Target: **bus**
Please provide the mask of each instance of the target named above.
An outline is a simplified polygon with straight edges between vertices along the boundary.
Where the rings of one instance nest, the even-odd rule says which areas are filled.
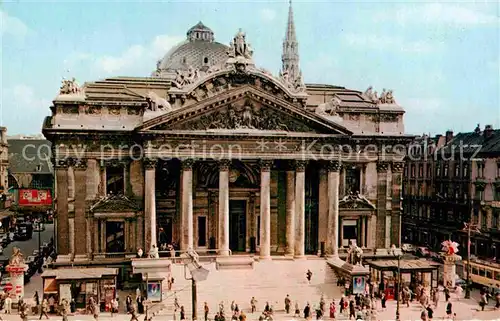
[[[477,259],[470,259],[470,277],[472,283],[484,286],[484,287],[493,288],[500,290],[500,264]],[[467,260],[463,260],[461,265],[456,267],[460,269],[459,273],[465,278],[467,275],[467,268],[469,261]]]

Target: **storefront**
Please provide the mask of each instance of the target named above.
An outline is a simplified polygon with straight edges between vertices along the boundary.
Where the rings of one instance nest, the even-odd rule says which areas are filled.
[[[47,299],[53,297],[56,302],[61,302],[63,298],[69,302],[74,298],[77,309],[85,309],[91,297],[96,302],[98,302],[103,310],[107,309],[111,301],[116,296],[116,280],[119,269],[113,268],[72,268],[70,269],[63,269],[47,270],[42,274],[43,284],[43,297]]]
[[[438,283],[438,278],[439,264],[422,259],[416,259],[406,260],[400,259],[399,267],[401,274],[401,283],[403,287],[407,286],[414,291],[417,285],[421,284],[425,287],[437,287]],[[395,299],[398,292],[397,280],[398,272],[398,260],[367,260],[366,262],[370,269],[370,278],[373,284],[377,284],[379,291],[385,293],[387,299],[390,300]]]

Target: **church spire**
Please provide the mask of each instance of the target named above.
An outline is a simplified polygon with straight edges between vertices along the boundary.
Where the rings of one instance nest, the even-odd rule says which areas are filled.
[[[289,11],[288,15],[287,28],[283,44],[282,63],[281,74],[287,74],[288,79],[293,82],[301,78],[301,74],[299,66],[298,41],[297,43],[294,21],[293,16],[292,1],[290,0],[289,3]]]

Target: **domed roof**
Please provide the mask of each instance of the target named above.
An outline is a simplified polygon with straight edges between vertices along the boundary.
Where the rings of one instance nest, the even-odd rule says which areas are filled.
[[[215,41],[213,30],[205,26],[201,21],[187,31],[187,40],[172,48],[159,62],[156,73],[171,72],[178,70],[187,70],[190,66],[201,70],[205,70],[212,66],[225,62],[228,58],[227,54],[229,47]]]

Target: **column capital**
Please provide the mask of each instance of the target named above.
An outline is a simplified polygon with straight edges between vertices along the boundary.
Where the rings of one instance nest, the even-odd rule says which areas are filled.
[[[72,165],[75,170],[86,170],[87,166],[87,159],[73,159],[72,161]]]
[[[384,161],[381,161],[377,162],[377,172],[382,173],[388,172],[387,171],[389,167],[389,163]]]
[[[341,168],[341,162],[336,160],[330,160],[327,164],[327,168],[329,172],[339,172]]]
[[[398,173],[402,173],[404,169],[404,162],[393,162],[391,167],[392,171]]]
[[[192,159],[185,159],[181,161],[182,170],[185,171],[191,171],[194,164],[194,160]]]
[[[271,160],[266,160],[262,159],[260,160],[259,161],[259,165],[262,173],[263,172],[268,172],[270,171],[273,164],[273,161]]]
[[[55,159],[54,161],[54,165],[55,169],[67,169],[70,165],[70,163],[68,159]]]
[[[145,158],[143,161],[144,168],[147,170],[149,170],[156,169],[157,161],[156,159],[149,158]]]
[[[229,170],[231,166],[231,160],[227,159],[223,159],[218,161],[219,171],[229,171]]]
[[[298,172],[304,172],[307,165],[307,161],[297,160],[294,163],[295,170]]]

